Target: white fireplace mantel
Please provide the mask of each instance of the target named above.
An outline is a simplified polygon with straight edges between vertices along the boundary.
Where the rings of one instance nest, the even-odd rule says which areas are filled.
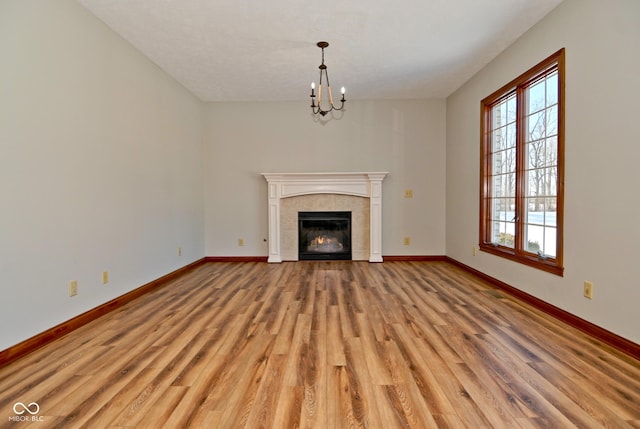
[[[268,262],[273,263],[282,262],[280,228],[280,199],[302,195],[319,194],[336,194],[351,195],[369,198],[370,204],[370,247],[369,262],[382,262],[382,181],[388,172],[343,172],[341,173],[262,173],[268,183],[268,205],[269,251]]]

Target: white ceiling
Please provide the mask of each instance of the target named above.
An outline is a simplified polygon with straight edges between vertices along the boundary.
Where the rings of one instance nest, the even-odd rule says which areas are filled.
[[[331,44],[325,51],[325,60],[334,91],[345,85],[348,99],[441,98],[448,96],[563,0],[322,0],[317,2],[297,0],[77,0],[84,6],[202,100],[213,101],[309,100],[310,82],[318,79],[321,51],[315,44],[323,39]]]

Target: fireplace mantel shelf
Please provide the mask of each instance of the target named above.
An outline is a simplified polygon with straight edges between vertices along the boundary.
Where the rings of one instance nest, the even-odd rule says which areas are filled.
[[[382,181],[388,172],[323,172],[319,173],[262,173],[268,183],[269,217],[269,253],[268,262],[278,263],[282,261],[280,245],[280,199],[301,195],[320,194],[338,194],[351,195],[369,198],[370,202],[370,262],[382,262],[381,246],[382,230],[381,216],[382,212]]]

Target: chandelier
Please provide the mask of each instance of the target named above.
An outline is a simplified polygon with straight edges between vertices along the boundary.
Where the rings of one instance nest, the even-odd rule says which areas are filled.
[[[345,88],[341,87],[341,93],[342,95],[340,107],[333,106],[334,104],[326,65],[324,63],[324,49],[329,46],[329,42],[321,41],[316,44],[322,49],[322,62],[319,67],[320,71],[317,100],[317,104],[316,106],[315,82],[311,82],[311,94],[310,96],[312,100],[311,106],[313,113],[322,115],[323,117],[333,110],[342,110],[346,101],[345,96]],[[326,80],[326,89],[328,100],[323,99],[323,80]]]

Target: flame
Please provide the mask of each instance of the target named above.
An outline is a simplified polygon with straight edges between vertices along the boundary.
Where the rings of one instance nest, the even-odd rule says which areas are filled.
[[[343,244],[336,238],[332,237],[328,237],[324,235],[319,235],[310,241],[308,248],[310,250],[316,250],[320,248],[327,249],[333,248],[334,251],[343,249]]]

